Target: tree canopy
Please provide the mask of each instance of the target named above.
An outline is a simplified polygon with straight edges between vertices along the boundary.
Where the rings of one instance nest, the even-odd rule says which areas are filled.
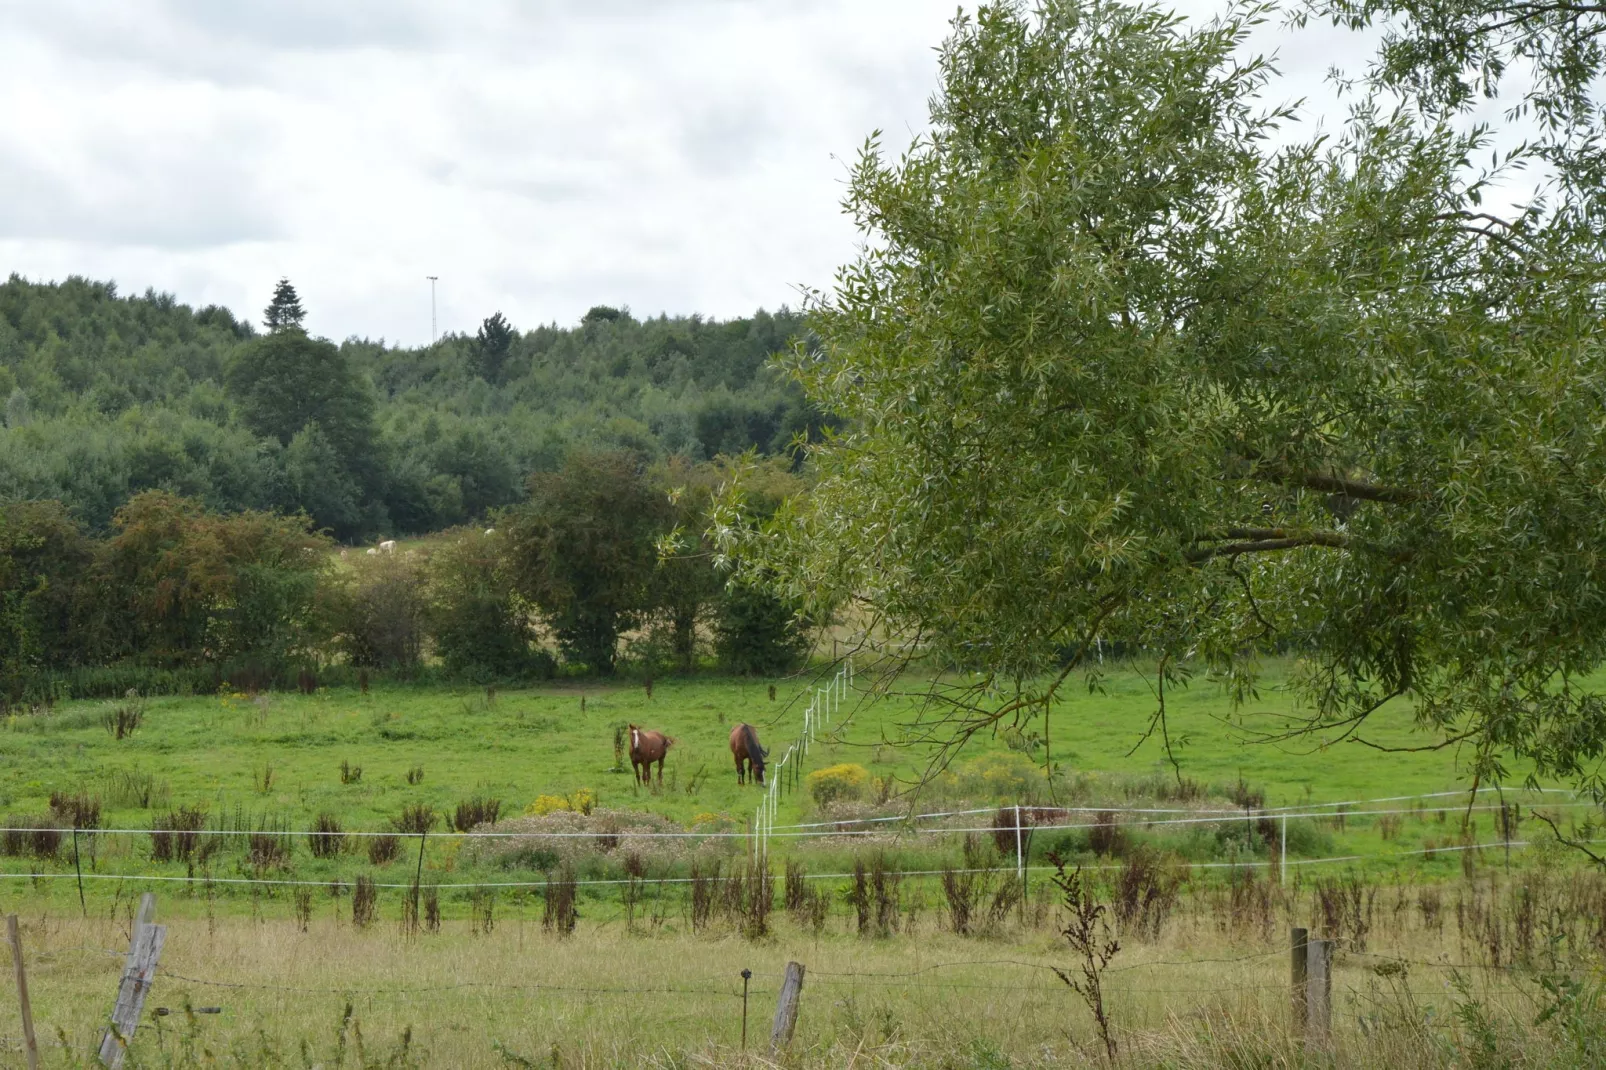
[[[106,531],[117,508],[143,490],[158,489],[198,499],[213,510],[302,510],[345,539],[427,532],[467,523],[522,500],[528,473],[555,470],[571,448],[637,450],[658,462],[676,454],[697,461],[750,449],[790,457],[795,434],[816,434],[827,418],[766,363],[801,327],[801,317],[786,310],[727,321],[688,316],[636,320],[623,314],[573,326],[498,327],[485,338],[502,361],[488,380],[487,351],[476,334],[446,334],[435,347],[402,347],[357,338],[334,344],[294,329],[262,334],[222,307],[191,308],[162,293],[120,295],[112,284],[75,278],[44,285],[12,276],[0,288],[0,500],[59,499],[93,531]],[[368,448],[362,412],[369,405],[375,446]],[[314,432],[306,396],[323,411]]]
[[[971,675],[934,686],[929,738],[956,745],[983,728],[1048,716],[1055,693],[1101,641],[1146,651],[1160,666],[1156,727],[1164,736],[1164,690],[1201,662],[1250,699],[1258,658],[1271,649],[1297,651],[1309,719],[1282,728],[1366,741],[1366,718],[1388,700],[1409,700],[1432,745],[1464,744],[1475,777],[1500,777],[1512,755],[1598,788],[1606,704],[1579,680],[1606,656],[1606,440],[1600,240],[1559,205],[1490,211],[1489,132],[1366,95],[1336,135],[1289,141],[1290,112],[1265,104],[1274,68],[1242,53],[1261,10],[1241,7],[1206,25],[1108,0],[1052,0],[1033,9],[1003,2],[957,18],[942,51],[930,131],[894,160],[869,141],[853,172],[845,205],[865,234],[864,250],[811,305],[819,346],[795,351],[786,365],[817,406],[846,416],[845,431],[809,448],[820,482],[764,526],[743,519],[736,493],[719,513],[719,538],[755,572],[774,570],[782,593],[819,609],[856,602],[871,632]]]

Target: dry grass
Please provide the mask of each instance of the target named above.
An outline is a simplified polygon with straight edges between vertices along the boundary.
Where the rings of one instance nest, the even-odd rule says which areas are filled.
[[[350,899],[317,892],[305,932],[292,899],[262,901],[256,918],[217,918],[203,898],[166,897],[159,912],[170,927],[163,965],[133,1052],[135,1065],[198,1065],[203,1048],[222,1065],[279,1066],[313,1064],[346,1066],[739,1066],[741,969],[753,969],[749,1026],[752,1065],[759,1065],[783,965],[797,959],[809,968],[791,1066],[992,1067],[1092,1062],[1098,1044],[1086,1009],[1046,967],[1069,963],[1053,910],[1039,901],[987,940],[953,935],[933,886],[904,890],[905,910],[896,936],[867,939],[854,935],[851,914],[837,910],[821,934],[776,915],[768,938],[750,943],[727,921],[693,936],[676,900],[664,924],[626,932],[615,905],[581,901],[579,929],[565,940],[543,931],[540,896],[504,896],[495,904],[494,936],[466,917],[444,921],[438,933],[403,934],[401,893],[382,893],[372,927],[353,928]],[[1426,922],[1418,889],[1381,892],[1367,953],[1341,952],[1335,968],[1335,1027],[1339,1066],[1588,1065],[1593,1049],[1555,1023],[1535,1027],[1538,970],[1579,977],[1599,976],[1600,960],[1593,951],[1519,971],[1487,969],[1489,953],[1440,916]],[[1309,891],[1274,900],[1270,922],[1253,913],[1255,897],[1227,889],[1185,897],[1155,940],[1129,934],[1103,982],[1124,1065],[1305,1066],[1289,1032],[1285,921],[1319,919],[1320,899]],[[87,920],[20,905],[39,1033],[48,1040],[46,1065],[68,1066],[59,1038],[87,1052],[110,1005],[121,961],[114,952],[127,946],[127,899]],[[223,1007],[222,1015],[184,1018],[184,1003]],[[1470,901],[1471,889],[1447,886],[1446,902]],[[0,1034],[18,1036],[12,1003]],[[1247,913],[1227,924],[1222,913],[1235,902]],[[158,1021],[148,1010],[159,1005],[179,1012]]]

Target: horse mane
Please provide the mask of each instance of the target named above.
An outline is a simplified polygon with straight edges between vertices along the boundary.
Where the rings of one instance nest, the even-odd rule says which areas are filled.
[[[743,723],[744,740],[749,760],[760,768],[764,766],[764,759],[769,752],[760,745],[753,727],[749,724]]]

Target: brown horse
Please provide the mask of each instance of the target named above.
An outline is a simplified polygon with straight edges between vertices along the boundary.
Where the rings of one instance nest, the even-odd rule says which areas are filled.
[[[755,730],[750,724],[740,723],[732,728],[729,744],[735,762],[739,785],[744,783],[745,764],[751,767],[753,778],[757,784],[764,785],[765,759],[768,753],[759,743]]]
[[[640,728],[631,723],[628,727],[630,741],[629,750],[630,758],[636,778],[643,785],[651,782],[651,766],[655,761],[658,765],[658,783],[662,785],[663,765],[668,748],[676,741],[660,732]]]

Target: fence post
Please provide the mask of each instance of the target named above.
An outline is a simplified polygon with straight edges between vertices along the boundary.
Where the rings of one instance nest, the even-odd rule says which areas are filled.
[[[1331,965],[1334,942],[1329,939],[1309,941],[1306,1050],[1325,1052],[1330,1049],[1331,1037]]]
[[[1287,880],[1286,862],[1287,842],[1287,815],[1283,814],[1281,821],[1281,847],[1279,867],[1280,883],[1286,888]]]
[[[740,973],[743,980],[742,1009],[742,1022],[741,1043],[742,1049],[745,1053],[747,1042],[748,994],[748,987],[752,972],[749,968],[744,968]]]
[[[790,1045],[796,1024],[805,970],[803,964],[793,961],[788,961],[772,1028],[771,1051],[778,1051]]]
[[[127,1048],[135,1032],[165,939],[166,926],[151,924],[155,906],[155,896],[147,892],[142,898],[136,919],[130,948],[112,1014],[112,1020],[101,1041],[98,1053],[100,1061],[111,1070],[119,1070],[125,1057]]]
[[[75,816],[72,833],[73,841],[73,856],[77,885],[77,889],[81,907],[81,915],[87,919],[87,909],[83,888],[78,841],[78,822]]]
[[[1021,809],[1018,803],[1014,806],[1015,828],[1015,835],[1017,851],[1017,879],[1024,881],[1024,867],[1023,838],[1021,823]]]
[[[39,1070],[39,1057],[33,1022],[17,915],[7,915],[7,934],[14,963],[27,1063],[29,1070]]]
[[[1294,926],[1290,931],[1291,937],[1291,1017],[1292,1027],[1295,1032],[1303,1034],[1306,1028],[1308,980],[1308,929]]]

